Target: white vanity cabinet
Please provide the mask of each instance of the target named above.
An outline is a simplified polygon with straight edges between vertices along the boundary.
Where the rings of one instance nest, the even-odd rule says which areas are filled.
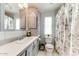
[[[35,55],[38,55],[39,47],[39,40],[36,40],[35,49]]]
[[[36,56],[38,54],[39,46],[39,40],[37,39],[33,44],[33,56]]]
[[[27,56],[36,56],[38,53],[39,44],[39,40],[38,39],[34,41],[27,49]]]
[[[26,51],[27,56],[32,56],[32,50],[33,44],[31,44],[27,49],[27,53]]]
[[[34,43],[33,41],[33,50],[32,55],[35,56],[37,55],[37,39]]]
[[[39,46],[39,42],[38,37],[33,43],[28,46],[25,50],[21,52],[18,56],[37,56],[38,54]]]

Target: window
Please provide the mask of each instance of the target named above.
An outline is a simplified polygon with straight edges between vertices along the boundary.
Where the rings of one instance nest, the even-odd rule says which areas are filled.
[[[16,30],[19,30],[20,28],[20,19],[18,17],[16,20]]]
[[[44,22],[44,33],[45,35],[50,34],[52,34],[52,17],[45,17]]]

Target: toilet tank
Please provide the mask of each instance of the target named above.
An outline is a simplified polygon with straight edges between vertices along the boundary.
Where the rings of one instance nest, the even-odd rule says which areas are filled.
[[[46,37],[45,42],[51,44],[52,42],[52,38],[47,38]]]

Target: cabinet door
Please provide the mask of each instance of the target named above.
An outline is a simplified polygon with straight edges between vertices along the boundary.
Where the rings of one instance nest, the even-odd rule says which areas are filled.
[[[36,28],[36,16],[30,16],[28,22],[29,20],[29,28]]]
[[[38,55],[38,51],[39,45],[38,46],[39,42],[37,39],[36,41],[35,41],[28,47],[27,52],[27,56],[34,56]]]
[[[37,38],[36,50],[37,53],[35,54],[38,55],[39,49],[39,40]]]
[[[35,47],[35,55],[38,55],[39,47],[39,40],[37,39]]]
[[[37,10],[36,8],[29,8],[28,15],[29,27],[30,28],[36,28],[36,22]]]
[[[34,45],[30,45],[27,49],[27,56],[32,56],[32,46]]]
[[[36,56],[38,53],[38,40],[36,40],[35,42],[34,40],[33,47],[33,56]]]
[[[32,52],[32,56],[35,56],[35,45],[33,41]]]

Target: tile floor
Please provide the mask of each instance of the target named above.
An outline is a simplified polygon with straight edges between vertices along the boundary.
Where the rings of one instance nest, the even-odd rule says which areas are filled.
[[[46,51],[39,51],[38,56],[47,56],[49,55],[46,55]],[[53,56],[58,56],[58,54],[54,51],[52,55]]]

